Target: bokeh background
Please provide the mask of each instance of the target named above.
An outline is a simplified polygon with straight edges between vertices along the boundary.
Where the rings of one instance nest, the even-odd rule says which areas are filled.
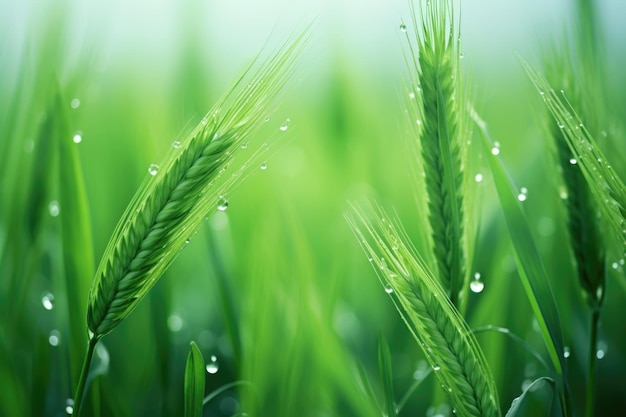
[[[382,393],[376,350],[380,336],[391,344],[396,396],[401,399],[423,370],[424,358],[376,278],[342,216],[351,202],[371,198],[395,210],[412,237],[423,235],[410,221],[418,215],[412,165],[404,83],[408,78],[403,56],[408,44],[398,26],[410,20],[410,2],[403,0],[277,1],[0,1],[0,191],[0,247],[6,254],[19,237],[9,233],[12,212],[24,209],[29,194],[40,193],[42,214],[38,256],[16,250],[2,268],[3,300],[12,297],[4,283],[17,278],[8,264],[28,263],[29,286],[20,309],[20,337],[10,338],[8,316],[2,319],[3,358],[0,370],[3,415],[62,416],[73,390],[68,362],[84,353],[72,351],[64,335],[69,315],[78,313],[63,294],[58,238],[58,185],[51,179],[29,189],[34,157],[38,153],[37,124],[49,104],[53,84],[58,84],[68,116],[70,131],[80,135],[79,151],[91,221],[93,255],[98,261],[120,216],[152,164],[163,158],[171,143],[196,125],[257,53],[267,54],[286,38],[313,22],[299,68],[255,145],[271,140],[266,169],[260,169],[231,195],[227,212],[215,212],[132,316],[102,342],[99,363],[107,368],[96,386],[100,403],[92,408],[105,416],[182,415],[183,371],[190,340],[197,341],[207,361],[215,355],[219,370],[207,375],[207,393],[237,380],[251,383],[222,392],[205,407],[205,416],[257,415],[262,416],[354,416],[381,415],[363,393],[357,368],[363,368],[378,396]],[[528,188],[527,214],[556,290],[573,375],[584,381],[588,313],[574,279],[566,248],[564,223],[558,197],[560,183],[545,139],[546,112],[519,64],[518,54],[537,64],[550,44],[567,46],[568,34],[576,24],[576,1],[463,1],[461,30],[462,68],[476,106],[498,141],[514,182]],[[479,185],[481,222],[474,269],[481,274],[486,289],[471,296],[467,318],[473,327],[492,325],[509,328],[541,352],[542,341],[519,280],[501,212],[486,165],[469,174],[485,176]],[[622,386],[626,383],[623,254],[611,254],[608,294],[600,331],[597,415],[621,415],[626,409]],[[614,167],[625,178],[623,116],[626,112],[626,82],[622,71],[626,63],[625,1],[595,1],[606,66],[607,143]],[[525,351],[502,334],[483,333],[478,336],[498,384],[503,411],[530,381],[548,372]],[[400,415],[452,415],[431,375],[409,398]],[[584,383],[573,381],[576,401],[583,401]],[[289,130],[279,133],[279,127],[289,117]]]

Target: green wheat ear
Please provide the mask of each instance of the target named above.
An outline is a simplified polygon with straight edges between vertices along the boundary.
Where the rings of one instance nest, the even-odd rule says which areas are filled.
[[[462,159],[463,148],[462,139],[465,124],[462,119],[462,110],[457,103],[463,101],[459,90],[459,58],[457,17],[451,0],[429,2],[421,7],[419,15],[412,9],[413,24],[417,31],[417,52],[412,46],[407,61],[410,71],[414,72],[411,83],[419,87],[416,103],[418,107],[414,113],[417,117],[416,123],[420,125],[419,138],[428,202],[429,220],[432,237],[432,248],[436,262],[437,276],[453,304],[459,306],[469,277],[466,266],[467,253],[464,220],[464,208],[463,197],[464,177]]]
[[[405,232],[382,211],[369,205],[364,209],[355,206],[345,217],[371,262],[386,291],[390,295],[407,326],[419,344],[458,415],[467,416],[500,416],[500,411],[496,386],[485,358],[471,330],[438,281],[423,260],[411,246]]]
[[[88,323],[90,331],[97,337],[107,334],[131,312],[172,262],[180,250],[193,235],[206,216],[217,207],[223,195],[244,177],[241,171],[236,172],[219,187],[215,184],[245,143],[249,141],[271,110],[271,106],[293,69],[294,60],[303,44],[301,36],[266,62],[249,82],[245,73],[230,91],[214,107],[185,140],[175,143],[168,157],[158,166],[151,166],[151,174],[138,191],[122,217],[103,255],[89,294]],[[247,86],[238,88],[245,81]]]

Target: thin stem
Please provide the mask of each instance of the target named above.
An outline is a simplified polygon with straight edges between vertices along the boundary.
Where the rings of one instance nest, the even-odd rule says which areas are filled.
[[[598,308],[593,310],[591,324],[591,332],[589,352],[589,371],[587,381],[586,404],[586,417],[592,417],[594,412],[595,404],[595,380],[596,374],[597,352],[597,343],[599,319],[600,312]]]
[[[74,398],[73,416],[78,417],[80,416],[82,401],[85,394],[86,383],[95,349],[100,337],[93,336],[89,341],[78,384]]]

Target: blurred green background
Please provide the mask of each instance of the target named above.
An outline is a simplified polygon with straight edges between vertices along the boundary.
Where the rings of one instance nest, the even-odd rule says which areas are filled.
[[[391,347],[397,399],[410,388],[424,359],[376,278],[342,216],[350,202],[371,198],[396,211],[412,237],[420,238],[410,219],[418,216],[414,184],[404,82],[408,78],[402,55],[407,45],[398,27],[410,18],[409,1],[224,1],[0,1],[0,232],[2,300],[8,300],[11,279],[28,282],[15,327],[12,316],[2,316],[0,382],[2,415],[65,415],[66,400],[74,395],[68,363],[84,353],[72,351],[64,334],[69,316],[77,313],[63,292],[57,205],[59,184],[44,151],[46,139],[36,136],[58,83],[72,138],[79,133],[78,149],[87,193],[95,261],[99,259],[120,216],[147,173],[148,166],[162,159],[171,143],[194,127],[256,54],[268,51],[313,20],[312,35],[296,74],[255,146],[271,138],[268,164],[229,196],[228,211],[214,213],[137,310],[101,343],[110,361],[106,374],[98,378],[99,405],[90,405],[104,416],[182,415],[183,374],[189,341],[196,340],[207,360],[214,354],[219,364],[219,372],[207,375],[207,393],[238,379],[252,383],[223,393],[205,407],[205,416],[255,415],[264,416],[357,416],[380,415],[363,394],[356,367],[363,366],[376,393],[383,398],[376,354],[378,337],[385,336]],[[578,291],[564,242],[565,229],[558,197],[560,182],[545,140],[546,113],[520,66],[516,53],[537,63],[545,46],[567,42],[567,28],[575,19],[575,1],[464,1],[462,12],[462,67],[477,108],[499,142],[515,183],[528,188],[527,213],[554,285],[570,355],[575,401],[583,401],[588,313]],[[509,328],[541,351],[542,343],[517,274],[502,216],[486,165],[475,170],[486,178],[478,186],[482,220],[474,264],[486,284],[483,293],[471,294],[468,318],[473,327],[490,324]],[[623,388],[626,381],[623,254],[610,254],[611,272],[600,334],[603,355],[598,368],[598,415],[622,415],[626,410]],[[615,0],[596,2],[605,47],[608,119],[606,143],[615,168],[625,179],[623,122],[626,111],[626,33],[623,29],[626,2]],[[529,381],[548,372],[526,352],[501,334],[483,333],[478,336],[496,378],[504,411]],[[431,376],[409,399],[400,415],[452,415]],[[28,235],[33,218],[37,218],[36,236]],[[291,121],[286,133],[277,129],[288,117]],[[29,207],[34,195],[42,201]]]

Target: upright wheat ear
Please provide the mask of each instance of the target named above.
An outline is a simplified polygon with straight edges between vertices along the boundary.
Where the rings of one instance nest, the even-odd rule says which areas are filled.
[[[423,126],[420,133],[421,153],[424,170],[434,254],[437,264],[437,276],[454,304],[458,304],[466,283],[466,257],[463,221],[463,175],[461,157],[461,130],[460,111],[456,101],[461,98],[458,91],[458,63],[459,55],[457,41],[458,35],[452,1],[446,0],[436,2],[432,1],[421,8],[420,20],[413,11],[413,23],[417,30],[417,53],[411,49],[414,68],[409,69],[417,71],[417,81],[422,92],[418,96],[418,105],[422,105],[417,113],[423,115],[423,120],[417,120]]]
[[[104,253],[89,294],[88,319],[89,328],[96,338],[108,333],[131,312],[172,262],[179,251],[194,233],[207,214],[216,208],[224,190],[233,187],[243,176],[236,173],[221,187],[217,187],[215,182],[224,172],[234,157],[257,130],[293,69],[293,63],[303,44],[300,37],[266,62],[244,88],[236,87],[249,79],[244,74],[233,89],[213,108],[194,131],[181,143],[176,143],[166,160],[158,167],[152,165],[149,177],[137,193],[121,219]]]

